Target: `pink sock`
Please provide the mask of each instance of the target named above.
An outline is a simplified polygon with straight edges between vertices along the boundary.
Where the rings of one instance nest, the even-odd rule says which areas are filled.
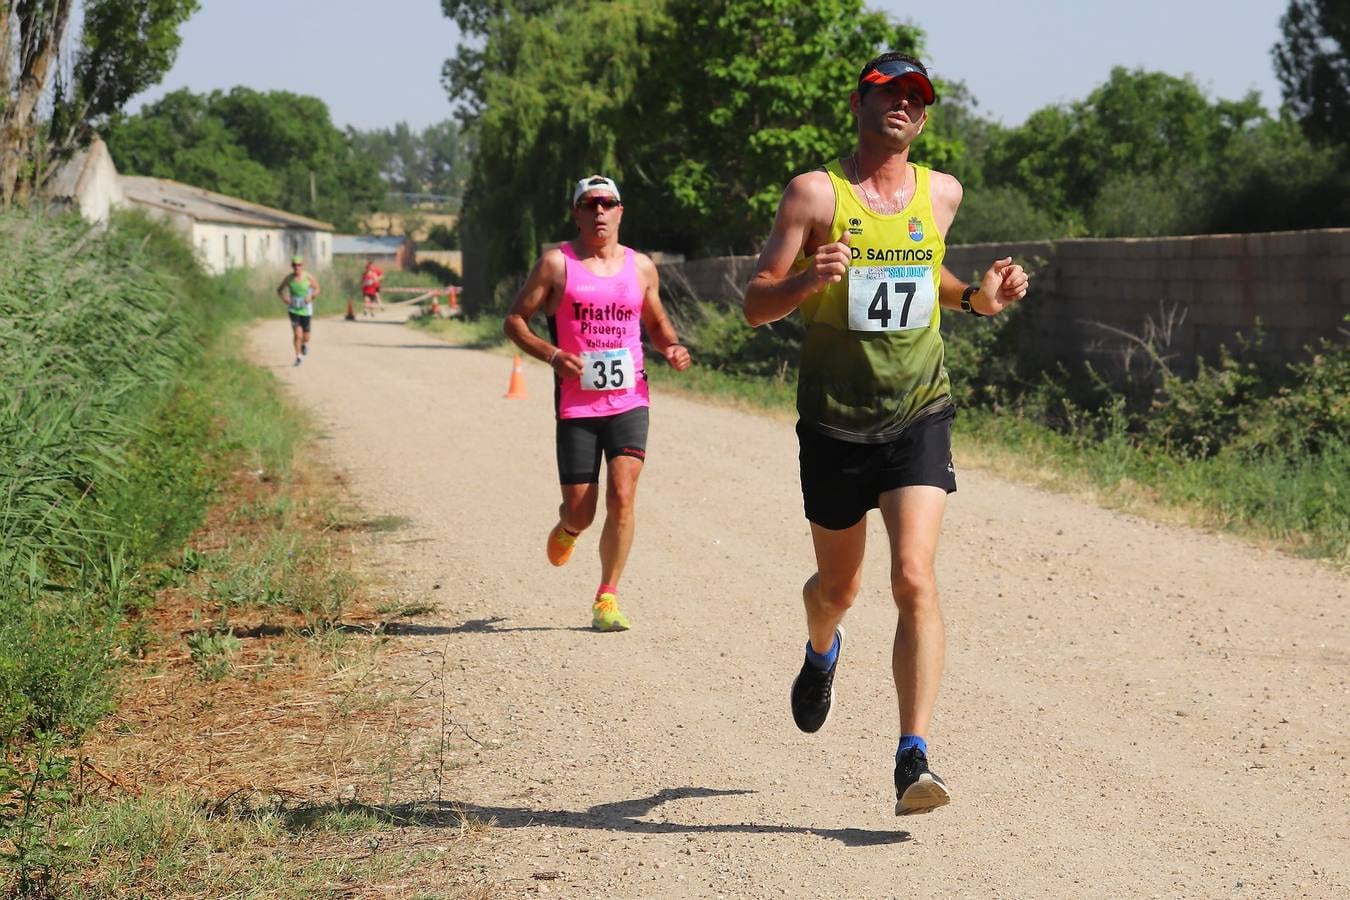
[[[597,599],[604,593],[617,594],[617,587],[612,585],[605,584],[601,584],[597,590],[596,595]]]

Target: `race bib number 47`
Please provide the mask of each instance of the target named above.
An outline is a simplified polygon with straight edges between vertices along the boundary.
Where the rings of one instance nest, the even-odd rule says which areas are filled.
[[[928,266],[884,266],[880,267],[850,267],[848,275],[848,317],[850,331],[889,332],[929,327],[937,300],[932,268]]]
[[[583,351],[580,355],[582,362],[581,385],[583,390],[594,391],[619,390],[628,388],[634,384],[634,371],[633,358],[628,347],[615,349]]]

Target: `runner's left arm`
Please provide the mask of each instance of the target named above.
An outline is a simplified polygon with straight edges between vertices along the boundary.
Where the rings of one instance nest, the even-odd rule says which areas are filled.
[[[984,274],[978,290],[971,295],[969,303],[975,311],[985,316],[995,315],[1026,295],[1029,281],[1026,271],[1009,256],[994,261]],[[944,239],[955,217],[963,196],[963,189],[957,179],[944,173],[933,172],[931,176],[930,191],[936,225]],[[940,306],[960,311],[962,299],[969,285],[957,276],[944,264],[941,268],[938,296]]]
[[[659,296],[659,274],[652,260],[644,254],[638,254],[636,262],[644,287],[642,320],[649,338],[671,366],[678,371],[683,371],[690,367],[691,361],[688,349],[679,342],[677,332],[665,312]]]

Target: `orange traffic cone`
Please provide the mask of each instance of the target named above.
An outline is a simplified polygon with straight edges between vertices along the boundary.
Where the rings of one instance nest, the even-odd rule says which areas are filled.
[[[352,300],[349,298],[347,302],[347,308],[345,318],[346,321],[353,321],[357,319],[354,312]]]
[[[458,293],[458,289],[454,286],[447,287],[448,303],[448,309],[451,315],[457,314],[459,305],[457,297]]]
[[[516,354],[514,359],[508,389],[505,398],[510,399],[527,399],[527,394],[524,383],[522,362],[520,355]]]
[[[432,302],[430,312],[433,317],[438,317],[440,314],[439,295],[434,293],[432,295]]]

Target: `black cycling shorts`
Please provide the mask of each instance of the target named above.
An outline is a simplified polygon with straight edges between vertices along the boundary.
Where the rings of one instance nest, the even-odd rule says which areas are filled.
[[[292,326],[300,326],[305,334],[311,333],[311,324],[312,316],[298,314],[291,312],[289,316]]]
[[[556,439],[557,459],[560,483],[564,485],[598,483],[602,451],[606,462],[623,455],[644,461],[649,425],[649,410],[644,405],[613,416],[566,419],[557,419]]]
[[[954,408],[949,406],[941,411],[915,420],[892,442],[877,444],[854,443],[823,435],[798,421],[800,474],[806,519],[827,529],[842,530],[856,524],[871,509],[878,507],[880,494],[902,487],[925,485],[941,487],[949,493],[957,491],[951,452],[951,424],[955,416]]]

